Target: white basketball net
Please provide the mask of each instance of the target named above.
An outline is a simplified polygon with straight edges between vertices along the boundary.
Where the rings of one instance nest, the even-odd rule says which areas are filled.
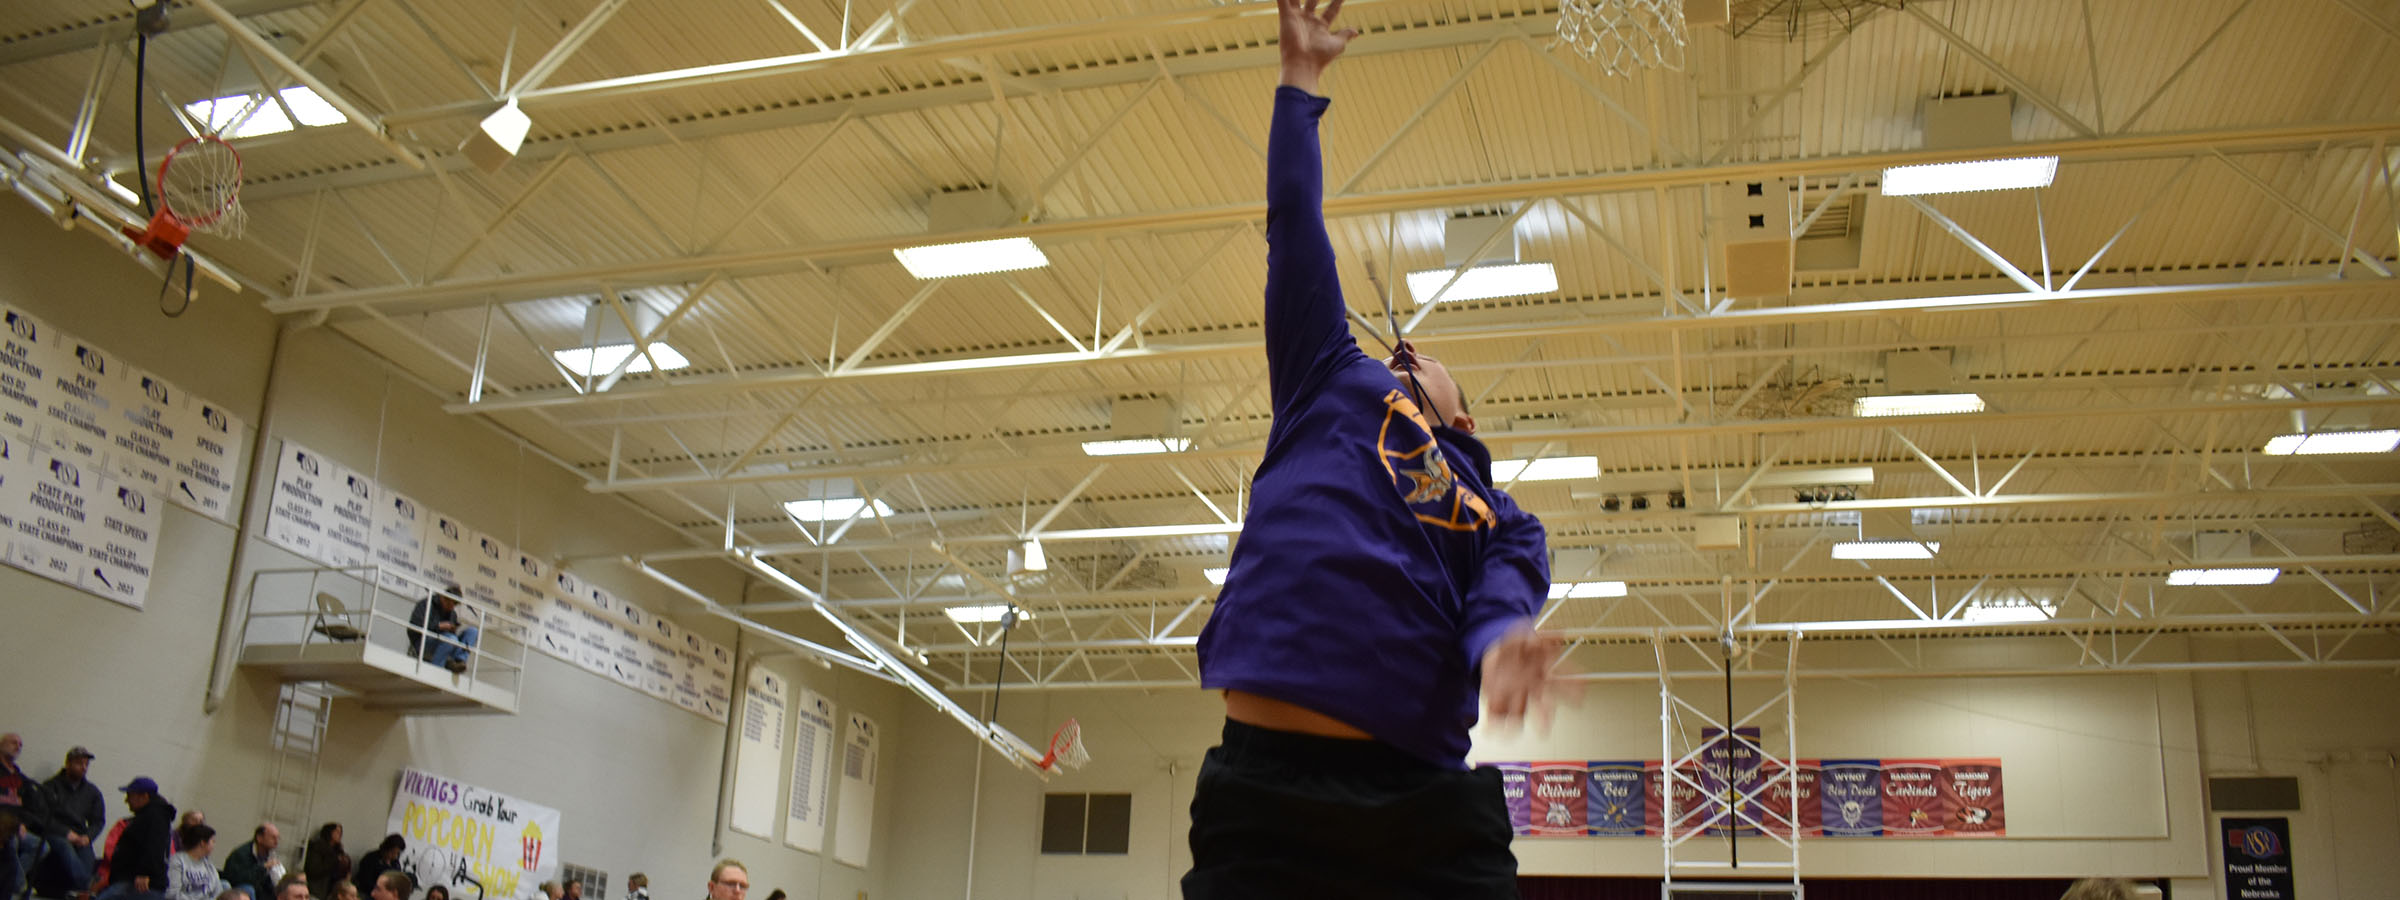
[[[1610,75],[1625,75],[1638,70],[1655,68],[1682,71],[1688,32],[1684,11],[1684,0],[1562,0],[1558,29],[1561,40],[1588,59],[1598,62]]]
[[[212,136],[187,140],[177,146],[161,166],[158,185],[166,210],[193,231],[239,237],[247,217],[239,199],[242,175],[241,159],[229,144]]]
[[[1071,718],[1054,733],[1046,755],[1040,763],[1041,768],[1054,772],[1078,768],[1087,763],[1090,757],[1080,738],[1080,727],[1078,721]]]

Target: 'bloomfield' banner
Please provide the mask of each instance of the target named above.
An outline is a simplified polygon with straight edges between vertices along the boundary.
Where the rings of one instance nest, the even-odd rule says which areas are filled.
[[[1749,836],[1798,832],[1807,837],[1994,837],[2006,835],[2005,797],[2000,759],[1801,760],[1788,774],[1783,764],[1753,752],[1759,736],[1745,728],[1729,741],[1718,731],[1705,735],[1709,745],[1673,779],[1664,778],[1659,760],[1494,762],[1516,835],[1533,837],[1658,836],[1666,832],[1670,805],[1676,833]],[[1739,816],[1725,815],[1729,798],[1739,805]]]
[[[560,816],[556,810],[531,804],[513,797],[413,769],[403,769],[389,818],[388,833],[403,835],[408,843],[400,867],[416,875],[419,892],[433,885],[444,885],[454,900],[492,900],[539,897],[538,884],[556,877],[559,867]]]

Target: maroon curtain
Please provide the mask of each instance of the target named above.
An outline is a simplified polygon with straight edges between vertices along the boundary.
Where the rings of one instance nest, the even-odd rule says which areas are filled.
[[[1804,878],[1808,900],[2005,900],[2058,900],[2071,882],[2064,879],[1830,879]],[[1659,879],[1530,876],[1519,878],[1523,900],[1659,900]]]

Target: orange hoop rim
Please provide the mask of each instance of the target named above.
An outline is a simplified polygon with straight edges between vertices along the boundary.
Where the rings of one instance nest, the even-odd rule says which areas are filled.
[[[199,228],[214,224],[228,214],[237,204],[243,164],[239,153],[230,143],[215,135],[199,135],[179,141],[165,156],[159,165],[157,180],[162,208],[169,215],[188,226]],[[195,214],[176,209],[173,200],[174,192],[168,191],[170,169],[179,156],[191,149],[206,144],[214,144],[222,147],[234,160],[232,179],[234,190],[226,191],[216,207],[205,214]]]

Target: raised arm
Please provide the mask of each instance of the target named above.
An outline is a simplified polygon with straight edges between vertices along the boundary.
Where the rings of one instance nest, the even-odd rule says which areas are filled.
[[[1317,0],[1280,0],[1281,85],[1277,90],[1268,146],[1268,274],[1265,298],[1265,332],[1273,405],[1280,414],[1327,355],[1355,346],[1349,337],[1333,253],[1323,216],[1323,170],[1316,125],[1330,102],[1316,94],[1323,71],[1344,49],[1356,31],[1331,27],[1343,2],[1334,0],[1320,11]]]

